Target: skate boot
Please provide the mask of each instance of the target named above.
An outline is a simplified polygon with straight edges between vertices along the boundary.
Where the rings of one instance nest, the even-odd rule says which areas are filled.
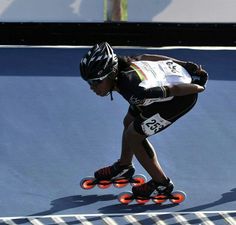
[[[139,175],[133,176],[135,171],[135,169],[133,165],[132,164],[123,166],[124,165],[120,165],[120,161],[116,161],[113,165],[100,169],[94,173],[94,177],[87,177],[83,179],[82,180],[80,184],[82,188],[87,190],[93,188],[96,184],[100,188],[105,189],[103,188],[108,188],[112,183],[115,187],[120,188],[124,187],[129,183],[133,186],[140,185],[146,182],[146,180],[145,176],[141,175]]]
[[[135,187],[132,188],[133,195],[136,196],[144,198],[148,198],[152,195],[166,195],[166,196],[170,195],[174,188],[174,186],[171,180],[168,177],[168,180],[166,184],[164,184],[158,183],[153,180],[150,180],[150,181],[139,186]]]
[[[101,169],[100,169],[94,173],[94,177],[98,180],[109,180],[119,178],[124,178],[128,179],[132,177],[135,171],[135,169],[133,165],[132,164],[123,166],[120,165],[120,161],[116,161],[112,166],[105,167]]]
[[[186,197],[186,194],[182,191],[178,191],[172,192],[174,188],[172,181],[168,178],[167,182],[164,184],[158,183],[152,180],[139,186],[136,186],[132,188],[132,192],[124,192],[117,196],[120,203],[124,204],[128,204],[132,202],[134,199],[139,204],[145,204],[150,200],[151,200],[156,204],[161,204],[168,200],[174,204],[178,204],[184,201]]]

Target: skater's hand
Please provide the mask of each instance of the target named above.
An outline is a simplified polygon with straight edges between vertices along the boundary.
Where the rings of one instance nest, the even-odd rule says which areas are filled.
[[[205,88],[208,78],[208,74],[204,69],[203,70],[201,65],[198,65],[192,62],[187,62],[184,67],[185,67],[185,68],[191,76],[192,78],[192,83],[197,84]]]
[[[186,62],[186,65],[185,63],[184,67],[188,72],[190,75],[194,74],[199,71],[201,70],[201,66],[197,65],[196,63],[190,62]]]

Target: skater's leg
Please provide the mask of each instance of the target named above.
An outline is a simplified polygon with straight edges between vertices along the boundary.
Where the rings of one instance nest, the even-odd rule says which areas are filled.
[[[129,147],[126,148],[128,149],[132,149],[136,157],[141,164],[144,168],[147,171],[154,181],[161,183],[165,183],[167,181],[167,177],[164,172],[159,162],[155,151],[153,147],[147,139],[147,136],[139,134],[139,133],[135,131],[133,124],[134,123],[131,123],[126,131],[125,135],[124,136],[124,145]]]
[[[122,141],[122,147],[121,156],[119,160],[117,162],[110,166],[106,167],[100,169],[95,172],[95,178],[102,179],[110,179],[125,170],[129,169],[129,170],[126,174],[122,175],[128,178],[133,176],[135,170],[132,164],[132,161],[134,153],[130,150],[129,146],[125,145],[124,142],[124,137],[127,129],[134,119],[134,117],[128,112],[124,119],[124,123],[123,121],[124,127]]]
[[[120,159],[120,163],[123,165],[128,165],[132,163],[133,156],[134,154],[133,152],[125,142],[125,135],[128,128],[131,123],[133,122],[134,118],[129,112],[128,112],[125,117],[123,123],[124,127],[122,137],[122,147]]]

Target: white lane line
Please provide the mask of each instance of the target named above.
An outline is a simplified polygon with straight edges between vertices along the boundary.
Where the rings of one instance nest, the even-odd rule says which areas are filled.
[[[131,215],[126,215],[128,216],[124,216],[125,220],[129,222],[133,225],[143,225],[139,222],[138,221],[135,217]]]
[[[95,217],[110,216],[108,217],[117,216],[124,216],[128,215],[137,216],[158,215],[180,215],[187,214],[192,215],[190,214],[196,215],[197,213],[212,214],[228,213],[228,214],[232,213],[236,213],[236,210],[229,210],[227,211],[204,211],[198,212],[200,211],[178,212],[165,212],[147,213],[138,213],[128,214],[118,213],[104,214],[100,213],[96,214],[71,214],[61,215],[57,215],[57,217],[65,218],[72,217],[80,216],[87,217]],[[9,217],[0,217],[0,220],[8,219],[12,220],[19,219],[24,219],[35,218],[40,219],[47,218],[51,218],[54,216],[52,215],[47,215],[45,216],[27,216]]]
[[[17,225],[13,220],[9,219],[3,219],[2,221],[7,224],[10,225]]]
[[[176,215],[178,214],[174,215],[174,217],[178,223],[180,223],[182,225],[190,225],[190,224],[184,216],[180,215]]]
[[[135,225],[140,225],[141,223],[134,216],[146,216],[153,220],[157,225],[167,225],[168,223],[160,219],[160,215],[170,215],[177,219],[181,224],[187,225],[189,223],[184,218],[185,215],[194,215],[202,221],[201,225],[212,225],[214,224],[208,217],[213,214],[221,215],[225,223],[232,225],[236,225],[236,219],[229,214],[236,213],[236,211],[231,210],[229,211],[206,211],[198,212],[200,211],[194,212],[165,212],[145,213],[123,214],[122,213],[104,214],[79,214],[55,215],[57,216],[50,215],[42,216],[38,216],[4,217],[0,217],[0,221],[4,222],[5,224],[12,225],[19,225],[13,220],[22,219],[26,219],[34,225],[43,225],[43,223],[39,220],[48,218],[49,219],[54,219],[54,221],[61,225],[66,225],[66,223],[63,219],[71,217],[78,219],[82,225],[94,225],[87,219],[93,217],[101,217],[104,223],[108,224],[110,220],[110,224],[112,223],[116,225],[116,222],[111,217],[119,216],[123,218],[127,221]]]
[[[109,225],[118,225],[111,217],[103,216],[101,217],[104,223],[104,224]]]
[[[166,223],[162,220],[156,215],[152,214],[149,214],[148,217],[154,221],[156,225],[167,225],[167,223]]]
[[[203,221],[203,225],[216,225],[211,221],[209,220],[207,216],[203,213],[200,212],[196,212],[195,214],[199,219]]]
[[[35,218],[30,218],[28,219],[31,224],[36,225],[44,225],[42,222]]]
[[[227,213],[220,213],[220,214],[225,220],[228,224],[232,225],[236,225],[236,220]]]
[[[56,224],[61,225],[69,225],[60,217],[56,216],[52,216],[52,218],[51,218]]]
[[[87,220],[85,216],[79,215],[75,215],[75,218],[79,220],[80,221],[82,225],[94,225],[92,223]]]

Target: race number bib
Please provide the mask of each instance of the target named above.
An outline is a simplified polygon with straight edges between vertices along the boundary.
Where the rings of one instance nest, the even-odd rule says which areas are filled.
[[[141,81],[139,85],[139,86],[144,88],[147,89],[155,87],[167,86],[169,85],[183,83],[191,83],[192,78],[191,77],[185,68],[171,60],[164,60],[160,61],[142,61],[132,62],[133,67],[135,71],[139,74]]]
[[[162,118],[159,113],[158,113],[146,120],[141,124],[143,132],[148,136],[154,135],[156,133],[160,130],[171,124],[172,123]]]

